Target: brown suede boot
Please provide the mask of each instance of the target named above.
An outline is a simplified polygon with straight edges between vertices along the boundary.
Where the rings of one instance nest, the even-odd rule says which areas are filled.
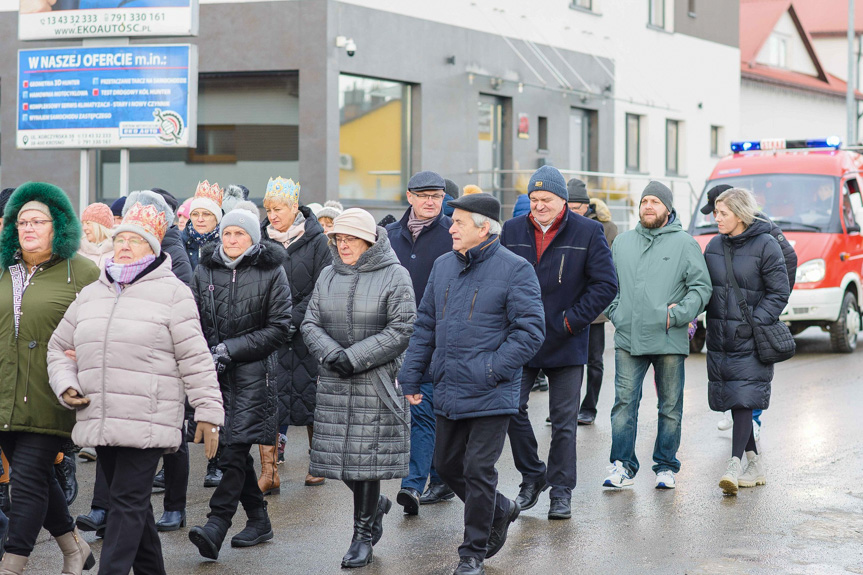
[[[81,575],[83,570],[90,570],[95,565],[96,561],[87,542],[83,538],[76,527],[70,532],[55,538],[62,552],[63,556],[63,564],[62,575]]]
[[[258,483],[260,489],[265,496],[280,493],[280,479],[276,462],[277,460],[277,445],[259,445],[262,471]]]
[[[0,575],[22,575],[28,562],[28,557],[16,555],[9,553],[5,553],[0,564]]]
[[[323,477],[316,477],[307,472],[304,484],[307,486],[316,486],[323,485],[327,479]],[[310,449],[312,444],[313,430],[313,425],[306,425],[307,429]]]

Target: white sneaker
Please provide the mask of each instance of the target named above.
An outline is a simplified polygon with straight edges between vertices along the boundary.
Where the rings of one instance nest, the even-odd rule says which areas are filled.
[[[760,439],[761,427],[762,426],[753,420],[753,431],[754,439],[757,441],[761,440]]]
[[[766,479],[760,454],[753,452],[746,452],[747,460],[747,465],[738,479],[738,483],[739,487],[753,487],[766,484]]]
[[[604,487],[619,488],[630,486],[634,483],[629,471],[624,467],[621,461],[616,460],[613,465],[608,468],[611,473],[605,480],[603,484]]]
[[[730,410],[724,412],[723,417],[717,424],[718,430],[723,431],[727,431],[733,427],[733,421]]]
[[[656,475],[656,480],[655,489],[675,489],[675,482],[674,473],[669,470],[660,470]]]
[[[739,484],[738,479],[742,471],[740,458],[732,457],[727,460],[727,468],[719,483],[719,487],[723,490],[724,494],[731,495],[737,495]]]

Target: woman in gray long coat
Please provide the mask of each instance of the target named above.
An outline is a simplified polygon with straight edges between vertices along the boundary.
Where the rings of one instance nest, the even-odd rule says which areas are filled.
[[[409,464],[410,412],[404,396],[397,387],[396,377],[416,319],[416,306],[410,278],[391,249],[386,232],[378,227],[370,214],[360,209],[350,209],[335,218],[333,230],[328,233],[334,264],[324,269],[316,283],[301,330],[309,349],[320,362],[310,474],[344,481],[354,493],[354,535],[349,549],[342,561],[342,567],[360,567],[372,562],[372,547],[382,536],[382,519],[393,503],[380,493],[380,481],[407,476]]]

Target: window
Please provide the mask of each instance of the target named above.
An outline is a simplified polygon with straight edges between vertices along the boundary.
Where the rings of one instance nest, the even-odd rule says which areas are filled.
[[[543,150],[548,150],[548,117],[538,116],[538,149]]]
[[[680,123],[675,120],[666,120],[666,173],[669,175],[677,175],[679,172],[679,131]]]
[[[593,6],[593,0],[572,0],[572,6],[574,7],[581,8],[587,10],[591,10],[592,12]]]
[[[722,149],[722,128],[718,126],[710,126],[710,152],[711,156],[716,157],[720,156],[721,154],[720,150]]]
[[[767,64],[774,67],[783,68],[787,68],[788,39],[784,36],[773,32],[768,39],[767,52]]]
[[[641,116],[633,114],[626,114],[626,151],[625,166],[627,171],[640,171],[640,132]]]
[[[129,190],[138,190],[159,187],[167,190],[181,200],[192,196],[199,181],[217,182],[223,187],[229,184],[242,184],[250,190],[250,199],[261,202],[269,177],[299,178],[299,80],[295,73],[256,76],[238,75],[201,76],[199,80],[197,146],[193,149],[130,149]],[[97,201],[111,201],[117,197],[120,178],[120,153],[116,150],[97,150],[96,155],[97,167],[96,174]]]
[[[648,21],[649,25],[660,28],[665,28],[665,0],[648,0],[649,6],[649,10]]]
[[[410,174],[410,85],[391,81],[341,74],[339,78],[340,129],[339,134],[339,198],[349,199],[351,204],[376,203],[406,203],[404,191]]]
[[[688,15],[691,17],[696,17],[696,0],[688,0]]]

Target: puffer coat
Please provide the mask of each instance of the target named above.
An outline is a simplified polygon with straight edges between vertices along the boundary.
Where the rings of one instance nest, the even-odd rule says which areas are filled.
[[[232,361],[218,378],[225,407],[225,420],[220,439],[225,444],[274,444],[278,433],[277,409],[278,393],[276,373],[278,366],[277,350],[290,338],[294,329],[291,323],[291,293],[283,267],[284,250],[273,242],[263,242],[245,254],[234,270],[228,269],[220,254],[220,243],[204,246],[191,286],[199,311],[204,334],[210,348],[224,342]]]
[[[130,447],[139,449],[162,448],[171,453],[180,446],[185,396],[195,409],[195,421],[223,425],[224,414],[212,357],[206,345],[192,293],[172,272],[170,258],[164,253],[119,293],[109,275],[104,270],[98,281],[84,288],[66,312],[48,344],[48,369],[51,387],[63,406],[72,409],[60,397],[69,387],[90,399],[90,404],[76,411],[77,420],[71,437],[77,445]],[[65,350],[76,350],[76,362],[66,357]]]
[[[280,244],[275,244],[286,256],[282,263],[291,287],[293,336],[279,349],[279,368],[277,376],[279,395],[279,425],[305,426],[313,424],[318,370],[318,361],[309,351],[300,330],[315,284],[322,270],[332,262],[332,256],[323,229],[309,208],[302,205],[299,209],[305,218],[303,235],[285,248]],[[262,227],[262,237],[266,237],[269,220],[265,218]]]
[[[707,342],[708,398],[710,408],[716,411],[735,409],[768,409],[774,368],[772,364],[764,364],[758,359],[751,328],[739,308],[734,290],[726,272],[723,244],[731,246],[734,273],[754,321],[760,325],[768,325],[776,322],[788,301],[790,289],[785,260],[779,244],[770,233],[770,224],[756,219],[744,232],[736,236],[718,235],[711,240],[705,251],[705,257],[714,292],[707,307]]]
[[[310,471],[311,475],[343,480],[383,480],[407,476],[409,468],[410,446],[410,412],[408,403],[395,380],[416,319],[416,306],[410,277],[392,250],[385,230],[378,226],[376,243],[362,255],[354,266],[343,264],[334,246],[331,246],[333,265],[325,268],[317,282],[301,327],[306,344],[321,364],[319,375]],[[355,371],[351,377],[343,379],[326,367],[327,362],[344,349]]]

